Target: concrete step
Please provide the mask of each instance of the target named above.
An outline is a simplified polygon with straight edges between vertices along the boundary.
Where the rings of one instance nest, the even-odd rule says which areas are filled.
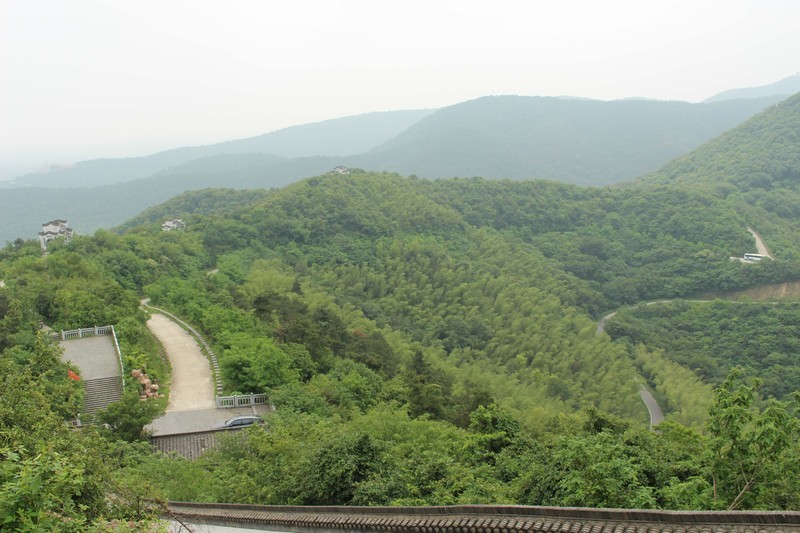
[[[84,414],[93,414],[100,410],[117,401],[121,398],[123,389],[122,384],[122,380],[119,375],[114,377],[110,377],[84,381]]]

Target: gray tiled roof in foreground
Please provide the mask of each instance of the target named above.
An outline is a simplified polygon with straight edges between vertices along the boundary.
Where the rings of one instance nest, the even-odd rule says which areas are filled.
[[[230,504],[213,504],[170,502],[169,509],[174,515],[191,522],[287,531],[404,531],[448,533],[518,532],[601,533],[779,533],[800,533],[800,512],[746,512],[667,511],[508,506],[385,507],[353,507],[269,506]]]

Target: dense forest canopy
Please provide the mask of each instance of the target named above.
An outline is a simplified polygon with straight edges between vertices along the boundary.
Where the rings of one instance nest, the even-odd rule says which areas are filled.
[[[623,187],[585,188],[548,181],[428,180],[351,169],[349,174],[325,174],[272,191],[209,190],[187,193],[147,212],[123,229],[51,243],[45,256],[36,242],[19,240],[0,250],[0,373],[8,385],[0,401],[0,519],[10,528],[84,528],[118,518],[144,519],[141,498],[290,504],[426,504],[493,503],[683,509],[800,509],[797,396],[792,389],[799,365],[790,332],[797,319],[797,306],[712,303],[700,308],[687,303],[637,308],[608,323],[610,336],[597,331],[597,319],[608,311],[647,300],[680,298],[800,279],[797,216],[766,199],[773,189],[791,201],[798,195],[792,133],[800,130],[800,97],[794,97],[654,177]],[[117,324],[127,367],[144,367],[168,388],[170,373],[145,325],[147,315],[138,305],[143,296],[201,329],[218,354],[225,392],[267,392],[277,408],[264,430],[256,427],[194,462],[156,454],[143,442],[143,427],[164,405],[140,401],[134,381],[121,402],[99,416],[103,424],[73,433],[63,422],[81,410],[82,394],[39,324],[59,329],[109,323]],[[771,246],[776,259],[749,264],[729,259],[755,248],[748,226],[756,227]],[[652,433],[638,392],[643,384],[653,390],[668,419]],[[716,157],[746,153],[748,145],[760,147],[748,161],[726,167],[727,181],[715,178]],[[160,221],[179,216],[187,222],[187,231],[161,232]],[[692,180],[674,173],[681,165],[698,169]]]

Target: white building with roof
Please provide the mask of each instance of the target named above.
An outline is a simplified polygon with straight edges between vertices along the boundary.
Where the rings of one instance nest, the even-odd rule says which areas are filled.
[[[168,220],[162,223],[162,231],[183,230],[186,228],[186,225],[182,219],[176,218],[177,219]]]
[[[38,235],[38,237],[42,250],[46,250],[47,243],[53,240],[60,238],[65,239],[68,243],[74,233],[74,230],[68,226],[67,220],[57,219],[52,221],[42,224],[42,228]]]

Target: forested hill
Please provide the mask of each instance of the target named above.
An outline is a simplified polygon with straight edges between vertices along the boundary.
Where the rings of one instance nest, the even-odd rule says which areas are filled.
[[[353,170],[350,175],[327,174],[301,181],[259,199],[260,203],[246,206],[246,194],[235,202],[236,210],[223,211],[209,227],[222,224],[207,241],[210,250],[227,250],[267,241],[304,246],[322,261],[369,262],[376,239],[417,231],[450,237],[474,229],[494,231],[532,247],[558,269],[581,281],[573,285],[571,302],[594,315],[622,304],[658,298],[679,297],[752,285],[760,282],[791,279],[796,269],[793,262],[800,257],[800,242],[796,201],[800,150],[800,94],[770,109],[649,177],[624,187],[582,188],[550,181],[485,180],[476,178],[427,181]],[[224,201],[226,194],[210,192],[182,196],[153,212],[160,215],[191,216],[197,202],[207,215],[215,201]],[[753,268],[732,262],[728,258],[755,250],[747,226],[760,230],[780,260]]]
[[[344,252],[336,248],[341,241],[347,254],[359,250],[346,236],[353,234],[360,241],[388,236],[398,231],[421,230],[449,235],[457,229],[472,228],[504,232],[531,245],[561,269],[584,281],[604,299],[600,302],[584,295],[583,307],[593,313],[618,304],[651,298],[681,296],[743,283],[741,276],[753,276],[754,269],[741,270],[726,258],[751,250],[752,241],[745,228],[750,225],[762,230],[781,258],[791,259],[799,248],[796,233],[785,230],[794,224],[796,204],[785,204],[798,179],[799,95],[771,108],[634,186],[584,189],[554,182],[465,179],[430,181],[354,171],[350,176],[324,175],[297,183],[268,196],[261,205],[219,219],[221,223],[234,225],[219,234],[211,249],[230,247],[226,235],[243,246],[268,237],[316,247],[323,258],[326,246],[335,258]],[[154,178],[146,186],[168,196],[181,189]],[[182,205],[162,206],[159,213],[192,214],[191,201]],[[139,201],[132,184],[122,196],[130,207]],[[186,187],[198,176],[191,171],[181,177]],[[250,170],[251,187],[263,176],[256,170]],[[230,164],[224,159],[208,180]]]
[[[784,258],[796,257],[797,232],[800,227],[800,141],[800,93],[764,111],[740,126],[707,143],[688,155],[672,162],[656,173],[643,179],[633,187],[648,189],[655,184],[709,194],[720,199],[724,198],[743,218],[771,233],[774,249]]]
[[[438,110],[389,141],[352,161],[356,166],[430,178],[473,177],[525,179],[544,178],[585,185],[603,185],[632,179],[652,171],[661,165],[740,123],[783,97],[731,101],[709,104],[639,100],[600,101],[541,97],[500,96],[482,98]]]
[[[744,192],[760,189],[766,191],[781,189],[797,189],[800,184],[800,93],[770,107],[741,125],[708,142],[689,154],[673,161],[657,172],[646,178],[645,182],[664,182],[679,183],[719,190],[723,194],[734,190]]]

